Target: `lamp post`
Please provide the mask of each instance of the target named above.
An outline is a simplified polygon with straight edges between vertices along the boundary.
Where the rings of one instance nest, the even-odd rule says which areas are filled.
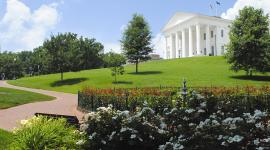
[[[16,80],[16,76],[15,75],[16,71],[14,67],[13,70],[14,68],[13,72],[14,70],[13,75],[13,80]],[[17,61],[16,56],[13,61],[13,65],[15,66],[16,61],[16,59]]]
[[[184,103],[186,103],[187,93],[188,95],[187,83],[186,85],[187,82],[185,78],[183,81],[182,95]]]

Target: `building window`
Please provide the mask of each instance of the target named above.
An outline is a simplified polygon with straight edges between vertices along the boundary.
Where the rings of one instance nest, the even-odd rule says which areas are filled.
[[[214,36],[214,32],[212,30],[211,32],[211,38],[215,37]]]
[[[204,33],[204,40],[206,40],[206,33]]]
[[[224,30],[221,30],[221,37],[224,37]]]

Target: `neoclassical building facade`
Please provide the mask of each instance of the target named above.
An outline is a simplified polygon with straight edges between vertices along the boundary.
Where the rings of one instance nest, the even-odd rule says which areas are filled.
[[[176,13],[169,21],[165,26],[162,31],[165,37],[166,45],[164,55],[165,59],[182,58],[186,57],[201,56],[210,56],[208,55],[214,56],[223,55],[225,52],[225,46],[229,41],[229,26],[232,22],[229,20],[223,19],[219,17],[209,16],[199,14],[191,13]]]

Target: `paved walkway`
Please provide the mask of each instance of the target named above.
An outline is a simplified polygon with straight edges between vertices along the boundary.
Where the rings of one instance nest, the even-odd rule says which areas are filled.
[[[81,117],[82,119],[83,113],[77,111],[77,95],[51,91],[36,89],[14,86],[9,84],[5,81],[0,81],[0,87],[3,87],[16,89],[34,92],[51,96],[56,97],[56,99],[52,101],[38,102],[26,104],[14,107],[7,109],[0,109],[0,128],[7,130],[11,130],[18,125],[18,121],[25,119],[30,118],[37,112],[42,113],[48,113],[64,115],[73,115],[77,116],[80,121]]]

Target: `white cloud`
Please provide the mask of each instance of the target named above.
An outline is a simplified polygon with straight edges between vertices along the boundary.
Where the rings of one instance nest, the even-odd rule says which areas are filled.
[[[261,8],[263,9],[265,13],[270,13],[270,0],[237,0],[233,7],[228,9],[226,12],[222,13],[221,17],[227,19],[231,19],[233,20],[237,14],[238,16],[239,10],[243,9],[246,6],[252,6],[256,8]]]
[[[38,9],[32,11],[29,7],[19,0],[7,0],[6,12],[5,12],[4,16],[0,21],[0,33],[1,31],[0,39],[0,43],[3,50],[31,50],[36,47],[42,44],[43,41],[51,30],[55,27],[58,22],[60,17],[57,8],[58,4],[64,3],[63,1],[59,1],[49,4],[45,4],[41,5]]]

